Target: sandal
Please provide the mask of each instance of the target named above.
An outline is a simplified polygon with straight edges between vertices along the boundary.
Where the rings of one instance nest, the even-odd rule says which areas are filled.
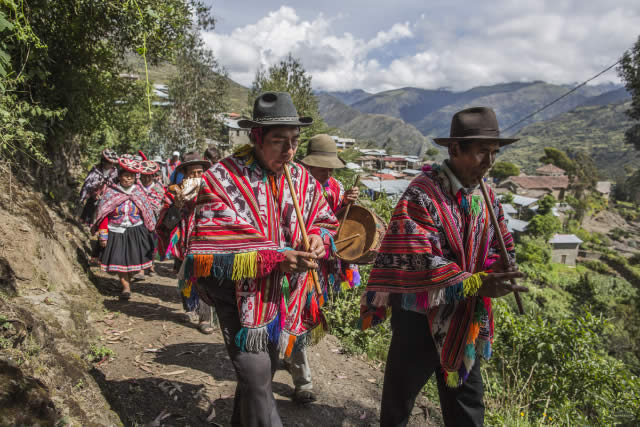
[[[296,390],[293,397],[293,401],[299,404],[308,404],[315,401],[317,399],[313,391],[309,390]]]
[[[127,301],[130,299],[131,295],[131,291],[129,290],[124,290],[120,293],[119,298],[122,301]]]
[[[200,322],[198,326],[198,330],[202,333],[208,335],[213,333],[214,331],[215,330],[211,327],[209,322]]]

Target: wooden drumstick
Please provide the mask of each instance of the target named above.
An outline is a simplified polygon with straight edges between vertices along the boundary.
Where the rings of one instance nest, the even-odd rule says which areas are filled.
[[[509,255],[496,217],[483,178],[480,178],[480,186],[489,213],[490,219],[495,230],[500,247],[501,257],[505,267],[509,267]],[[518,291],[513,291],[520,315],[524,314],[524,310],[520,296]],[[511,285],[516,287],[516,283],[515,279],[511,279]]]
[[[354,202],[350,202],[347,206],[345,210],[345,213],[343,217],[343,221],[340,223],[338,229],[336,233],[336,237],[338,236],[343,225],[348,216],[350,208],[353,203]],[[360,175],[356,175],[356,178],[352,187],[352,188],[357,187],[358,187],[360,180]]]
[[[295,190],[289,170],[289,166],[285,163],[284,170],[296,213],[298,224],[300,228],[303,239],[304,246],[306,251],[309,252],[310,248],[310,244],[306,230],[306,228]],[[316,270],[311,270],[312,277],[318,298],[318,302],[321,307],[324,303],[324,299],[318,276]]]

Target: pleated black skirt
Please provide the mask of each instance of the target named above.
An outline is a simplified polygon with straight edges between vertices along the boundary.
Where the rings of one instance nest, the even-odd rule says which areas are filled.
[[[101,267],[103,271],[110,272],[136,272],[150,267],[152,263],[154,247],[153,236],[143,224],[138,226],[127,228],[124,233],[109,232],[107,244],[101,257]]]

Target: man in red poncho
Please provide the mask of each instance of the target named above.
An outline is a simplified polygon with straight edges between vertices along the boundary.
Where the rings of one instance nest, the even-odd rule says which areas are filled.
[[[490,358],[493,335],[493,320],[491,298],[501,297],[515,290],[527,291],[522,287],[508,285],[509,280],[522,275],[512,270],[515,252],[512,238],[507,229],[501,205],[490,191],[491,206],[500,224],[500,230],[493,229],[487,207],[477,187],[480,181],[493,164],[501,146],[513,143],[516,139],[500,138],[497,119],[492,109],[484,107],[476,107],[457,112],[452,119],[450,138],[436,138],[435,143],[448,147],[449,159],[439,165],[425,165],[422,174],[415,178],[400,199],[393,214],[362,299],[361,318],[364,328],[383,321],[390,307],[392,311],[391,325],[393,333],[386,366],[381,409],[381,426],[406,426],[417,395],[431,376],[436,374],[444,421],[446,426],[481,426],[484,420],[483,389],[478,357]],[[498,232],[501,234],[509,253],[509,260],[501,260]]]
[[[282,426],[272,391],[272,378],[278,365],[279,349],[289,356],[296,346],[304,346],[318,338],[323,328],[318,296],[309,284],[311,277],[308,270],[318,268],[315,259],[325,255],[327,249],[321,236],[325,234],[333,235],[337,228],[337,222],[322,194],[321,186],[301,165],[290,163],[299,143],[300,127],[311,124],[312,118],[299,117],[289,94],[284,92],[267,92],[256,98],[252,120],[240,120],[238,125],[251,129],[252,145],[246,146],[213,166],[205,173],[193,215],[189,219],[185,238],[187,250],[180,276],[194,281],[200,296],[212,303],[216,311],[228,352],[237,375],[238,381],[231,424],[251,426]],[[285,166],[289,168],[310,241],[310,252],[302,252],[295,246],[302,239],[291,192],[283,174]]]

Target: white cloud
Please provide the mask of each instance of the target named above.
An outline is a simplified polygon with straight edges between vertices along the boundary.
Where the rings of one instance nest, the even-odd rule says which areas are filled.
[[[367,15],[337,15],[330,18],[319,12],[311,19],[301,19],[294,8],[283,6],[251,24],[239,27],[226,34],[206,33],[205,40],[228,70],[232,78],[244,85],[250,85],[258,67],[274,64],[290,52],[301,59],[308,72],[312,75],[314,88],[324,90],[345,90],[357,88],[374,91],[410,86],[429,88],[448,87],[461,90],[480,85],[512,81],[543,80],[558,83],[576,82],[591,76],[616,60],[638,37],[640,25],[640,3],[634,0],[619,0],[606,2],[577,0],[513,2],[509,0],[496,0],[490,7],[483,3],[470,1],[454,7],[448,2],[434,2],[422,15],[408,16],[406,20],[380,29],[369,38],[355,36],[352,32],[339,33],[333,29],[345,19],[353,20],[352,29],[367,25]],[[618,81],[613,70],[597,81]]]

